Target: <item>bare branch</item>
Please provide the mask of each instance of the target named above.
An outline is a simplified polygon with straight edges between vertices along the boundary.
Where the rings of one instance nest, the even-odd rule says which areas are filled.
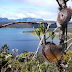
[[[64,8],[67,8],[66,3],[66,2],[70,0],[56,0],[59,6],[59,8],[60,10]]]
[[[44,38],[44,34],[40,41],[36,52],[33,57],[31,61],[37,56],[39,50],[41,45]]]
[[[65,51],[66,53],[68,51],[72,44],[71,42]]]
[[[55,22],[53,23],[44,21],[40,21],[30,22],[23,21],[25,22],[12,22],[2,25],[0,25],[0,28],[4,27],[15,24],[20,23],[31,23],[32,24],[41,23],[44,24],[42,23],[49,24],[47,23],[55,24]]]
[[[68,41],[72,40],[72,38],[71,38],[68,40],[63,42],[65,43],[70,42]]]
[[[62,7],[59,2],[59,0],[56,0],[60,8],[61,7]]]

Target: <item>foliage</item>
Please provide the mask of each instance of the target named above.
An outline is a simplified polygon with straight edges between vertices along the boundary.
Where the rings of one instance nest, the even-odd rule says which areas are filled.
[[[22,53],[29,53],[27,51],[23,51]]]
[[[49,35],[51,39],[52,42],[53,40],[55,36],[56,35],[52,32],[49,32]]]
[[[15,62],[14,59],[9,59],[9,57],[6,61],[6,58],[4,62],[3,60],[3,63],[6,63],[8,59],[9,61],[9,62],[11,65],[12,66],[12,70],[15,70],[17,67],[17,69],[21,69],[21,72],[40,72],[37,60],[36,59],[32,61],[31,62],[32,56],[29,57],[25,58],[27,59],[23,59],[24,61],[25,62],[21,61],[18,61],[22,59],[23,58],[18,58]],[[57,67],[46,61],[44,57],[43,58],[42,54],[38,54],[38,59],[40,63],[40,66],[41,72],[54,72],[52,71],[57,72],[58,72],[57,69]],[[72,59],[70,60],[69,61],[69,67],[65,70],[68,71],[72,71]],[[66,53],[70,55],[68,56],[72,58],[72,51],[69,51]],[[32,53],[28,52],[24,54],[26,54],[28,55],[28,56]],[[23,53],[21,53],[20,56],[22,56]],[[25,57],[27,56],[25,55],[23,56]],[[27,62],[27,60],[28,60],[28,61]]]
[[[5,61],[9,61],[10,59],[10,57],[9,57],[5,59]]]
[[[24,62],[24,59],[22,58],[18,58],[19,63],[20,62]]]
[[[38,38],[40,37],[40,33],[43,34],[45,34],[45,27],[46,29],[45,25],[40,23],[38,26],[38,29],[37,29],[33,27]]]
[[[46,67],[45,63],[43,63],[40,65],[40,69],[45,72],[46,71]]]
[[[43,34],[45,34],[45,25],[40,23],[38,26],[39,31]]]
[[[5,58],[5,55],[3,54],[1,54],[1,58]]]
[[[37,59],[36,59],[32,61],[31,60],[34,54],[32,52],[28,52],[24,51],[26,52],[21,53],[19,57],[21,58],[19,58],[15,61],[14,62],[14,58],[11,57],[10,59],[9,56],[6,60],[5,57],[7,55],[3,54],[1,55],[2,59],[4,59],[2,62],[3,65],[9,61],[9,62],[12,67],[11,69],[14,71],[16,69],[21,69],[21,72],[40,72]],[[40,63],[40,66],[41,72],[58,72],[57,69],[57,67],[46,61],[42,54],[38,54],[38,59]],[[66,71],[70,72],[69,71],[71,72],[72,70],[72,55],[72,51],[68,51],[67,54],[69,55],[69,59],[70,57],[71,59],[68,60],[69,64],[69,66],[70,67],[66,68]],[[25,59],[23,58],[21,57],[25,57]],[[51,33],[51,35],[52,35],[52,34]],[[28,56],[28,57],[27,58],[27,56]],[[66,58],[65,57],[65,59],[66,59]]]
[[[40,31],[39,30],[34,28],[35,32],[38,38],[39,36],[40,38]]]
[[[2,46],[2,50],[5,51],[3,50],[7,51],[9,47],[9,46],[6,45],[8,44],[4,44],[4,46]]]
[[[69,61],[68,59],[69,66],[66,70],[66,71],[70,71],[71,72],[72,70],[72,51],[68,51],[67,53],[69,56]]]
[[[9,64],[12,64],[12,60],[9,60]]]
[[[30,54],[34,54],[30,52],[26,52],[28,53],[22,53],[21,52],[20,57],[26,57],[30,55]]]

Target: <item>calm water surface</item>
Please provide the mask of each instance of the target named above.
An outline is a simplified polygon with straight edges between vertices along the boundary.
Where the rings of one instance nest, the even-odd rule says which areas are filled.
[[[31,33],[22,33],[22,31],[31,31],[35,29],[31,28],[15,28],[9,29],[4,28],[0,29],[0,48],[5,44],[7,44],[8,45],[10,50],[8,51],[11,52],[13,51],[11,50],[17,48],[18,50],[19,55],[23,50],[27,50],[29,52],[35,52],[37,48],[39,43],[38,39],[36,35],[32,35]],[[55,38],[54,39],[54,43],[59,43],[59,40]],[[50,39],[47,40],[50,41]]]

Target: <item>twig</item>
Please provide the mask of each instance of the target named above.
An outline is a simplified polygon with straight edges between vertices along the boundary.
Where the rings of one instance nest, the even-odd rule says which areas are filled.
[[[46,34],[49,29],[49,25],[50,27],[51,23],[49,23],[45,32]]]
[[[71,42],[65,51],[66,53],[68,51],[72,44]]]
[[[58,28],[59,27],[55,28],[53,32],[55,32]],[[50,36],[49,36],[45,39],[47,40]]]
[[[65,43],[70,42],[68,41],[72,40],[72,38],[70,38],[70,39],[64,42]]]
[[[7,65],[8,63],[9,65],[9,61],[1,68],[1,72],[3,72],[3,67]]]
[[[39,21],[31,22],[27,22],[23,21],[25,22],[13,22],[1,25],[0,24],[0,28],[1,28],[11,25],[19,23],[32,23],[30,24],[42,23],[48,24],[49,23],[44,21],[43,23],[43,21]],[[54,24],[56,23],[51,23]]]
[[[40,72],[41,72],[40,65],[40,63],[38,59],[37,58],[38,65]]]
[[[33,57],[31,61],[33,60],[38,53],[40,47],[42,43],[44,36],[44,34],[40,41],[36,52]]]
[[[37,50],[34,55],[31,61],[36,57],[34,56],[37,56],[39,50],[44,38],[44,35],[43,35],[39,43]],[[49,27],[51,24],[52,23],[48,24],[48,25],[47,29],[45,33],[48,31]]]

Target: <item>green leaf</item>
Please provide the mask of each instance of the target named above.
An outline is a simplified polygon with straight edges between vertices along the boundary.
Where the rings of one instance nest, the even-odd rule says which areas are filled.
[[[33,27],[38,38],[39,36],[40,38],[40,31],[37,29],[36,29]]]
[[[43,34],[45,33],[45,25],[40,23],[38,26],[40,32]]]
[[[52,32],[49,32],[49,35],[52,36]]]
[[[45,34],[45,25],[43,23],[43,31]]]
[[[49,34],[52,42],[53,40],[55,36],[56,35],[51,33],[53,32],[49,32]]]

